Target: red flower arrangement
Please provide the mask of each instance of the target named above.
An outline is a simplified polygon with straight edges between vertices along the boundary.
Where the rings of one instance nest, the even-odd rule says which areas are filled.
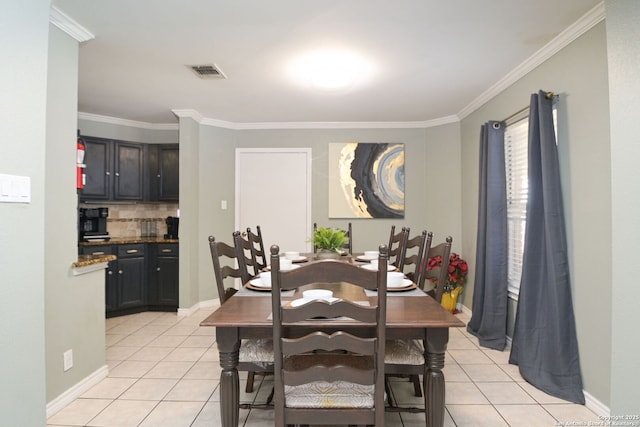
[[[466,281],[468,270],[468,265],[466,261],[460,258],[459,254],[451,253],[449,262],[447,278],[443,290],[444,292],[448,292],[459,286],[462,286]],[[442,256],[437,256],[428,259],[427,270],[431,270],[442,265]],[[432,278],[428,280],[437,285],[437,279]]]

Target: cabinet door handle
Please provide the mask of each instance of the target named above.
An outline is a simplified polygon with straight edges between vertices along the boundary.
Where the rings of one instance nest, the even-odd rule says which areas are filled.
[[[116,172],[115,175],[117,177],[119,177],[119,172]]]
[[[130,249],[126,251],[129,254],[133,254],[138,252],[138,250],[136,249]]]
[[[121,275],[124,273],[122,272],[124,271],[120,270],[117,272]]]
[[[156,267],[158,268],[156,269],[158,272],[161,271],[160,267]]]
[[[99,251],[95,252],[92,252],[92,255],[103,255],[106,253],[103,251]]]
[[[157,178],[160,178],[162,176],[159,174],[157,174]]]
[[[107,274],[109,275],[113,275],[113,271],[108,271]]]
[[[110,174],[109,170],[108,172],[107,170],[106,175],[109,176]]]
[[[172,249],[162,249],[162,252],[165,253],[171,253],[172,251]]]

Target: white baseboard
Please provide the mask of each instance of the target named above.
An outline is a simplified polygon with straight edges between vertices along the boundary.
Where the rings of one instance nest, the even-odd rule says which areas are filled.
[[[177,312],[178,317],[188,317],[190,316],[200,309],[205,308],[216,307],[220,305],[220,302],[218,298],[214,299],[201,301],[189,308],[179,308]]]
[[[583,390],[585,398],[585,406],[591,410],[595,413],[600,416],[606,417],[610,416],[610,408],[605,405],[593,396],[587,392]]]
[[[108,366],[106,364],[61,394],[46,405],[46,417],[49,418],[61,410],[103,379],[107,377],[108,373]]]

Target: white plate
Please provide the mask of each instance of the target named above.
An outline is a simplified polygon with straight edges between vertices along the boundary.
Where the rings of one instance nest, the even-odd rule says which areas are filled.
[[[378,270],[378,267],[371,264],[364,264],[359,267],[369,270],[376,271]],[[396,269],[396,267],[392,265],[388,265],[387,267],[387,271],[392,271]]]
[[[360,255],[356,257],[356,259],[365,261],[369,261],[374,259],[378,259],[378,256],[370,256]]]
[[[388,288],[401,288],[409,286],[413,283],[410,279],[403,279],[399,285],[392,286],[388,286]]]
[[[295,300],[291,301],[290,305],[293,307],[297,307],[309,302],[314,301],[319,301],[317,300],[309,300],[302,298],[300,298]],[[338,298],[332,297],[330,298],[324,299],[320,299],[320,301],[324,301],[331,302],[338,300]]]
[[[269,285],[264,284],[260,278],[259,277],[251,280],[249,282],[252,286],[262,288],[271,288],[271,286]]]
[[[299,262],[307,259],[307,257],[301,255],[296,257],[290,260],[293,262]]]

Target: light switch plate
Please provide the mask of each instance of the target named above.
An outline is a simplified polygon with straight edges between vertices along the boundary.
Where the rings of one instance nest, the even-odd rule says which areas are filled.
[[[0,202],[11,203],[31,203],[31,186],[30,177],[2,174],[0,174]]]

